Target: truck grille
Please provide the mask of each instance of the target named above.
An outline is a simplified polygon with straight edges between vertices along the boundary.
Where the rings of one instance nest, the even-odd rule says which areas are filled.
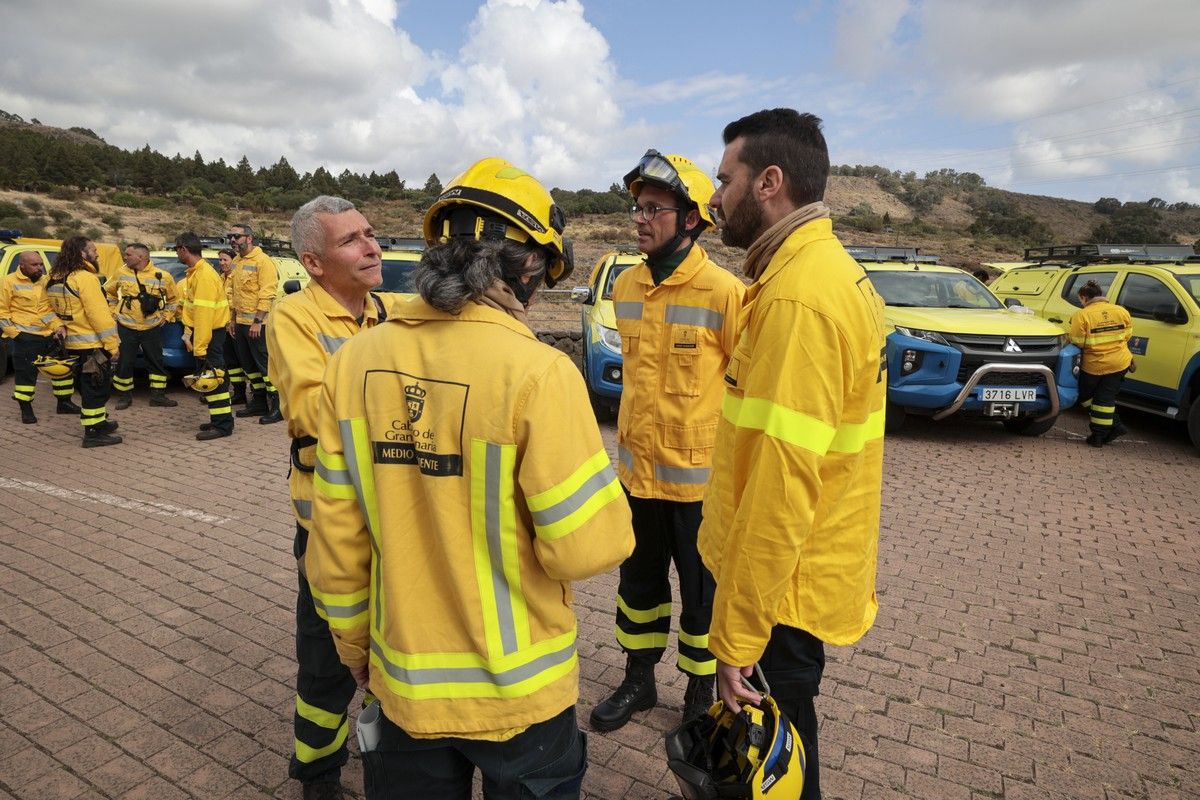
[[[1020,336],[1014,337],[983,335],[943,334],[944,338],[963,353],[956,379],[960,383],[965,383],[978,368],[987,363],[1044,365],[1054,371],[1061,348],[1058,336]],[[998,372],[987,374],[981,378],[978,385],[996,385],[1017,386],[1044,385],[1046,379],[1037,372]],[[1021,349],[1020,353],[1003,352],[1010,339]]]

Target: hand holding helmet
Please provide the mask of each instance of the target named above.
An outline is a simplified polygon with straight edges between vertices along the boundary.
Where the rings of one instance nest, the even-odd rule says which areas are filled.
[[[774,701],[760,669],[755,665],[756,675],[764,687],[759,705],[744,704],[735,712],[719,700],[707,713],[685,723],[665,736],[668,764],[686,800],[714,800],[727,797],[790,800],[800,796],[803,787],[806,758],[802,740],[791,722]],[[746,685],[758,692],[747,680]]]

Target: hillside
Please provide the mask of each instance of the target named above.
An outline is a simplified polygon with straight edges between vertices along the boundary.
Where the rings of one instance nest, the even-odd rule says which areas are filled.
[[[442,189],[437,176],[432,174],[421,189],[409,188],[393,171],[383,175],[332,174],[324,168],[300,175],[281,157],[276,165],[254,169],[244,157],[236,166],[194,155],[167,157],[146,147],[132,152],[110,146],[88,128],[57,129],[0,111],[0,228],[20,228],[28,235],[58,238],[80,232],[102,241],[141,241],[156,247],[188,229],[204,234],[222,233],[234,221],[249,221],[261,235],[288,239],[291,210],[318,193],[340,194],[354,200],[383,235],[419,235],[421,211]],[[915,246],[951,265],[973,267],[982,262],[1020,260],[1024,246],[1095,241],[1196,243],[1200,238],[1200,205],[1149,200],[1135,203],[1100,197],[1095,203],[1009,192],[987,187],[978,175],[942,169],[921,177],[876,166],[834,166],[826,197],[834,215],[835,229],[845,244]],[[554,190],[556,200],[567,212],[581,273],[609,248],[634,242],[633,226],[624,212],[631,199],[616,185],[606,192]],[[711,233],[701,240],[718,262],[736,270],[744,254],[721,245]]]

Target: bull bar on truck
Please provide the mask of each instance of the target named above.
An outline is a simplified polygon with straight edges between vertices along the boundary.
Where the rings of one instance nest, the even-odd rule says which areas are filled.
[[[1046,382],[1050,407],[1046,413],[1037,417],[1032,421],[1039,422],[1049,419],[1058,414],[1060,405],[1058,391],[1054,373],[1048,366],[1032,364],[1017,364],[985,363],[979,367],[965,383],[953,402],[948,406],[934,413],[932,419],[939,420],[958,412],[982,377],[993,372],[1029,373],[1034,372],[1041,374]]]

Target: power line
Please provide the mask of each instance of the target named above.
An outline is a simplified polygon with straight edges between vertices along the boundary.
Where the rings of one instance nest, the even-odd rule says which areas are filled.
[[[1102,105],[1148,93],[1160,91],[1188,83],[1200,81],[1200,75],[1184,79],[1122,95],[1103,99],[1065,108],[1058,109],[1040,114],[1014,120],[1008,120],[977,128],[964,131],[958,131],[918,142],[917,144],[940,141],[950,137],[990,130],[995,128],[1019,125],[1030,121],[1072,112],[1091,107]]]
[[[1191,165],[1182,165],[1153,169],[1098,175],[1079,178],[1062,178],[1028,181],[1011,181],[1006,184],[1010,186],[1048,184],[1055,183],[1062,183],[1066,184],[1099,180],[1121,177],[1127,177],[1151,174],[1157,174],[1176,171],[1188,171],[1200,169],[1200,163]]]
[[[1164,141],[1151,144],[1128,147],[1090,153],[1031,162],[1003,163],[988,165],[981,168],[986,170],[1007,167],[1019,168],[1097,158],[1102,158],[1121,154],[1151,150],[1173,145],[1190,143],[1200,141],[1200,135],[1187,138]]]
[[[1200,107],[1151,117],[1107,127],[1091,129],[1025,141],[1019,144],[942,154],[925,156],[915,159],[915,164],[951,161],[987,153],[1016,151],[1034,144],[1085,139],[1099,134],[1158,126],[1148,124],[1179,116],[1180,121],[1200,116]],[[910,166],[914,163],[910,161]]]

